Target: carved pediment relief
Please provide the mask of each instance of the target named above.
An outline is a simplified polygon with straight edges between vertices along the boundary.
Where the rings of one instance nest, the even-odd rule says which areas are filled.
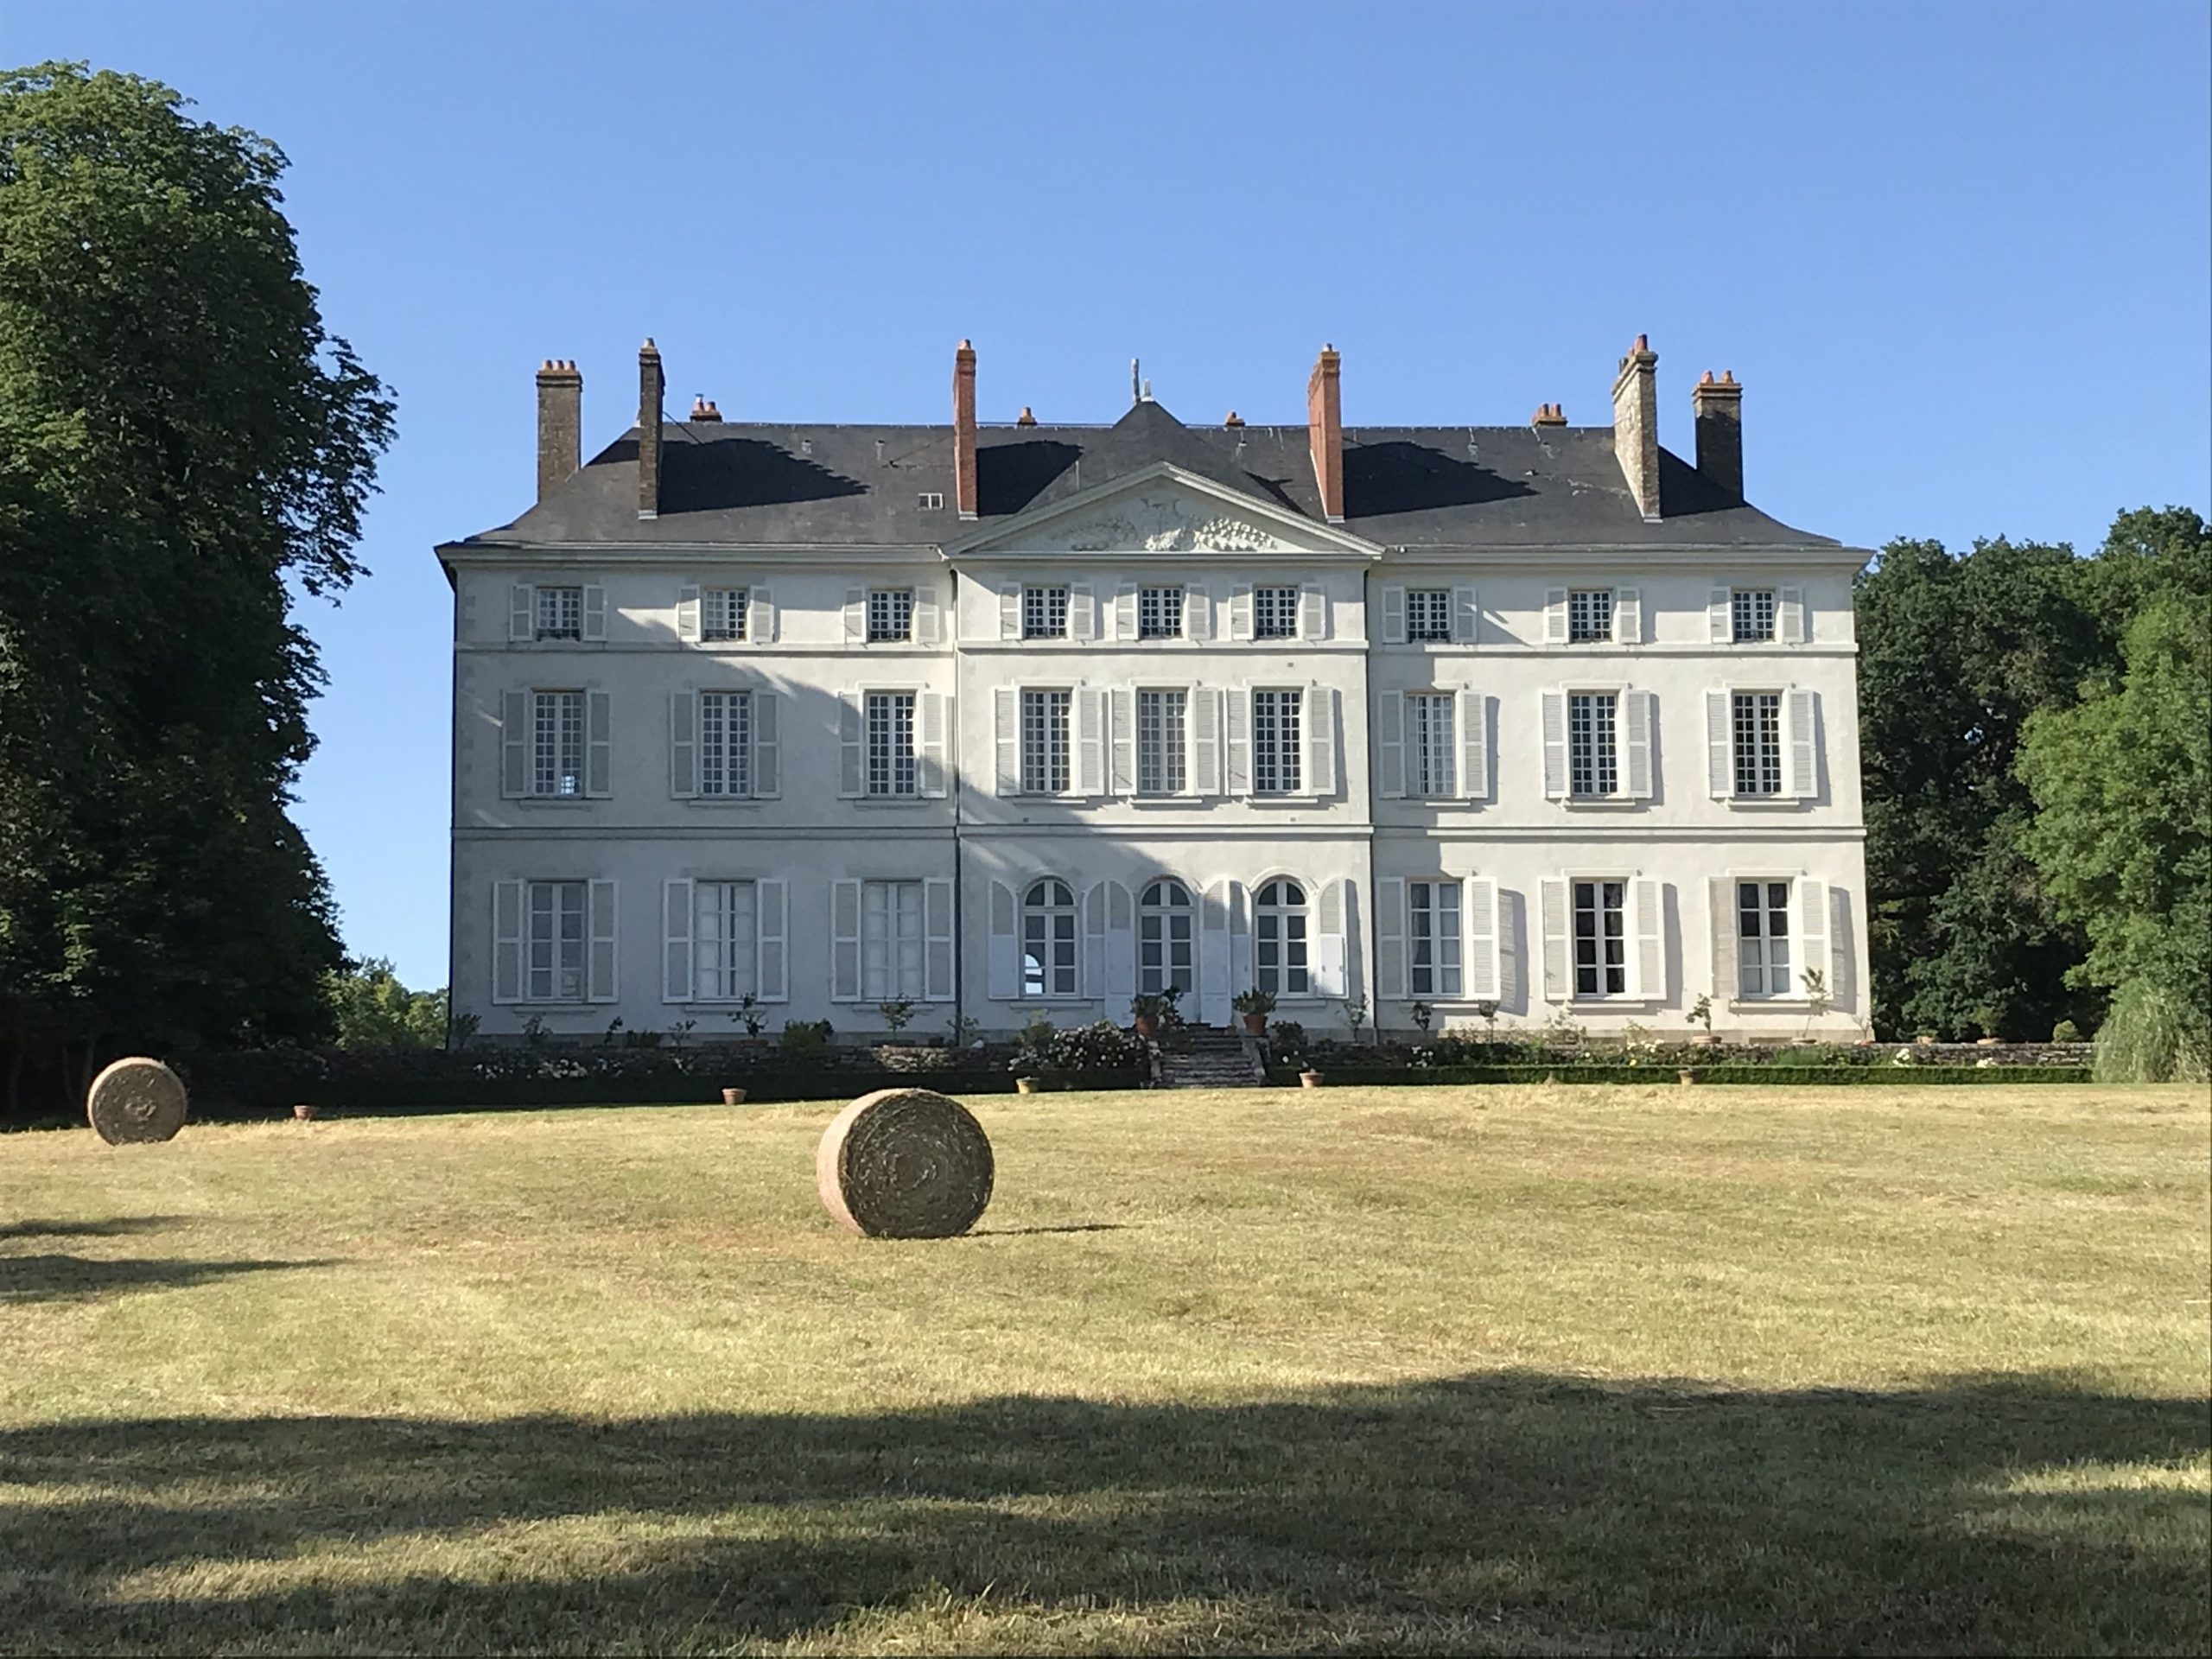
[[[1298,550],[1295,546],[1255,524],[1218,510],[1217,505],[1173,494],[1142,495],[1111,504],[1050,538],[1056,547],[1072,552],[1106,551],[1177,552],[1183,551],[1262,552]]]

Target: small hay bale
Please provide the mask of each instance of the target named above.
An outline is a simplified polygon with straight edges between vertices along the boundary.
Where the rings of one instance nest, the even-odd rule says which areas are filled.
[[[93,1081],[87,1094],[87,1116],[97,1135],[108,1144],[164,1141],[175,1136],[187,1118],[187,1092],[181,1079],[165,1064],[146,1057],[120,1058],[105,1068]]]
[[[962,1104],[944,1095],[918,1087],[877,1090],[853,1102],[828,1126],[819,1143],[817,1160],[818,1189],[824,1205],[842,1224],[865,1236],[899,1238],[947,1237],[963,1233],[981,1217],[991,1196],[995,1169],[991,1147],[981,1125]]]

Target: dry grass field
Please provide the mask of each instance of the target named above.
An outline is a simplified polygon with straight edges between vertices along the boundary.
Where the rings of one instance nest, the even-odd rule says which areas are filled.
[[[999,1193],[974,1236],[943,1243],[866,1243],[835,1230],[812,1193],[812,1146],[834,1107],[641,1109],[190,1128],[168,1147],[108,1149],[80,1130],[0,1137],[0,1648],[14,1650],[1198,1650],[1202,1649],[2206,1651],[2212,1480],[2208,1192],[2212,1117],[2202,1088],[1903,1090],[1548,1088],[1032,1096],[978,1105],[999,1154]]]

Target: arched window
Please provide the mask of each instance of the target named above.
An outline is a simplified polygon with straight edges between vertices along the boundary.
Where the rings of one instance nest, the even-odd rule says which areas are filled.
[[[1077,994],[1077,917],[1074,897],[1067,884],[1055,878],[1036,881],[1026,894],[1023,906],[1023,995],[1032,997],[1072,996]]]
[[[1300,883],[1284,877],[1266,882],[1259,890],[1255,909],[1255,950],[1257,988],[1281,996],[1304,996],[1310,994],[1308,957],[1309,918],[1306,890]]]
[[[1195,911],[1190,890],[1179,880],[1165,878],[1150,882],[1142,891],[1139,909],[1138,989],[1143,995],[1162,995],[1172,987],[1189,995],[1195,988]]]

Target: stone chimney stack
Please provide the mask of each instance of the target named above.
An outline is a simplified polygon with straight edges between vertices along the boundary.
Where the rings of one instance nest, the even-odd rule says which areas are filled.
[[[663,435],[662,431],[664,380],[660,354],[651,337],[645,341],[639,352],[639,399],[638,451],[639,472],[639,518],[656,519],[659,511]]]
[[[1614,441],[1618,458],[1643,518],[1649,523],[1661,519],[1656,378],[1656,354],[1649,349],[1647,336],[1639,334],[1630,353],[1622,359],[1613,392],[1615,417]]]
[[[963,338],[957,351],[953,386],[955,494],[958,518],[974,521],[978,516],[976,385],[976,355],[970,341]]]
[[[1332,346],[1325,345],[1310,375],[1308,386],[1309,440],[1313,467],[1325,518],[1330,524],[1342,524],[1344,518],[1344,503],[1339,354]]]
[[[578,470],[581,464],[581,375],[574,360],[544,359],[537,374],[537,499],[542,503],[557,486]]]
[[[1739,500],[1744,495],[1741,418],[1742,387],[1729,370],[1718,381],[1708,370],[1694,391],[1696,467],[1709,481]]]

